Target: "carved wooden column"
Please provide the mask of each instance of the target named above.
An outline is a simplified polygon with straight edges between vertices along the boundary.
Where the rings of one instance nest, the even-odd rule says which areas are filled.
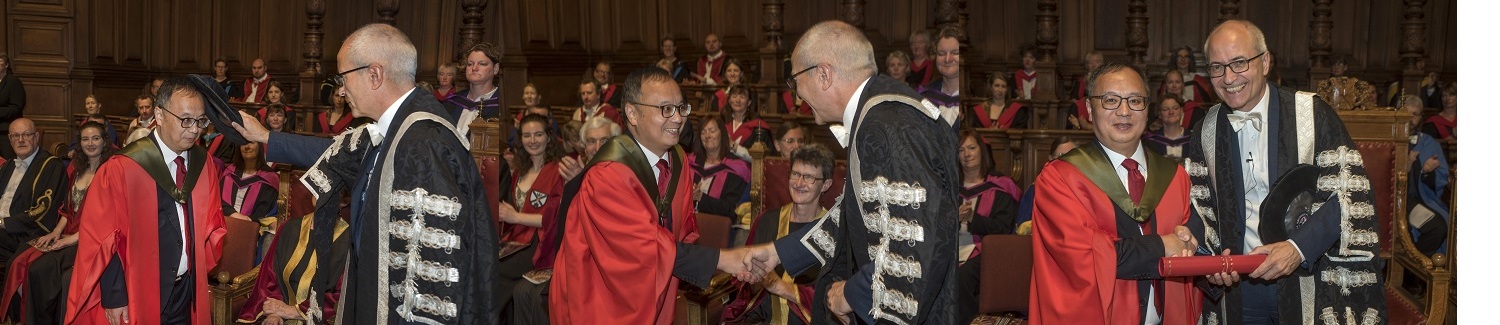
[[[1406,93],[1417,94],[1420,80],[1426,72],[1419,68],[1419,62],[1425,60],[1425,39],[1426,35],[1425,6],[1426,0],[1405,0],[1405,9],[1403,26],[1404,40],[1400,53],[1404,63],[1402,88]]]
[[[299,105],[321,105],[321,93],[318,87],[322,68],[321,64],[323,57],[322,51],[323,35],[321,28],[323,24],[322,19],[325,13],[325,0],[310,0],[305,8],[306,18],[306,28],[304,32],[303,49],[303,67],[299,75]],[[305,121],[310,131],[312,119],[298,119]],[[337,66],[330,66],[328,70],[337,70]]]
[[[936,27],[940,30],[944,28],[952,27],[959,30],[961,37],[959,38],[961,42],[967,37],[963,37],[965,33],[960,24],[959,0],[941,0],[937,2],[936,21]]]
[[[1227,20],[1240,18],[1240,0],[1220,0],[1220,12],[1219,23]]]
[[[1056,70],[1057,64],[1056,55],[1059,39],[1057,0],[1037,0],[1038,12],[1036,18],[1037,23],[1036,30],[1036,51],[1038,76],[1033,93],[1033,101],[1047,101],[1056,100],[1057,74]],[[1039,112],[1040,118],[1051,122],[1058,120],[1058,112]],[[1044,128],[1062,128],[1060,123],[1045,122]]]
[[[1147,8],[1147,4],[1145,0],[1131,0],[1128,6],[1128,14],[1126,19],[1127,31],[1127,50],[1131,58],[1132,64],[1138,67],[1144,67],[1145,61],[1146,51],[1149,45],[1149,38],[1147,28],[1148,23]]]
[[[840,16],[842,20],[860,29],[864,29],[864,12],[865,0],[842,0],[842,4],[840,8]]]
[[[399,0],[376,0],[376,4],[375,8],[378,15],[378,22],[393,25],[397,22],[395,17],[399,10]]]
[[[476,44],[483,42],[483,38],[485,31],[483,24],[484,20],[483,10],[487,7],[488,0],[464,0],[461,5],[464,12],[463,17],[463,23],[460,29],[460,37],[458,46],[454,52],[454,61],[461,62],[466,59],[463,56],[465,52]]]
[[[784,16],[783,12],[785,5],[783,0],[764,0],[762,6],[762,28],[765,35],[765,43],[759,51],[761,79],[763,81],[777,82],[783,79],[784,64],[790,65],[782,59],[787,55],[783,51]],[[772,101],[767,101],[774,104],[765,107],[770,111],[775,112],[775,103],[779,102],[779,94],[772,94]]]
[[[1313,0],[1312,18],[1310,22],[1309,47],[1310,57],[1310,80],[1316,81],[1328,78],[1330,71],[1328,62],[1331,53],[1332,23],[1332,13],[1331,6],[1332,0]]]

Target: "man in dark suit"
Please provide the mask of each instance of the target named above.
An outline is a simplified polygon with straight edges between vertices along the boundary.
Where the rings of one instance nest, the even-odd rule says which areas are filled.
[[[26,103],[26,95],[23,83],[10,71],[9,58],[6,53],[0,51],[0,128],[4,128],[10,123],[21,116]],[[7,159],[16,156],[9,146],[0,146],[0,155]]]
[[[63,181],[65,162],[37,148],[39,138],[33,121],[21,117],[10,124],[8,135],[11,147],[18,157],[0,165],[0,193],[0,222],[6,230],[0,237],[0,258],[7,264],[12,255],[22,249],[21,245],[49,233],[58,221],[58,205],[67,197],[67,183]]]
[[[427,323],[494,324],[500,311],[489,305],[497,288],[494,281],[498,240],[478,170],[464,140],[456,132],[449,115],[430,92],[415,90],[417,51],[405,34],[387,24],[371,24],[358,29],[346,39],[337,56],[339,74],[334,78],[355,116],[376,119],[376,123],[360,127],[361,137],[331,139],[267,131],[249,115],[242,116],[246,125],[234,127],[249,140],[268,143],[267,160],[324,170],[319,164],[344,154],[362,155],[362,168],[350,173],[310,173],[303,183],[322,193],[330,183],[352,183],[349,225],[354,235],[337,315],[341,324]],[[316,215],[315,224],[327,222],[336,216]]]

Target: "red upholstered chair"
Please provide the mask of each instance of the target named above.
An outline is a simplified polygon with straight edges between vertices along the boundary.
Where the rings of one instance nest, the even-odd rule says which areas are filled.
[[[1029,296],[1032,262],[1032,238],[1027,235],[987,235],[982,238],[984,253],[980,255],[980,266],[984,273],[980,280],[978,308],[979,315],[970,324],[1023,324],[1027,322],[1018,316],[1028,310]]]
[[[224,239],[222,256],[219,265],[209,273],[213,276],[210,291],[212,295],[212,319],[215,324],[229,324],[233,322],[239,309],[245,302],[259,271],[252,262],[256,253],[256,243],[259,229],[259,225],[255,222],[228,217],[224,217],[227,232]]]
[[[704,213],[696,213],[696,219],[699,230],[699,237],[696,242],[699,245],[713,247],[722,249],[730,247],[730,241],[729,230],[733,221],[730,217],[719,215]]]
[[[500,158],[495,156],[476,156],[475,158],[487,195],[487,201],[491,209],[491,217],[498,218],[500,199],[505,190],[511,184],[500,184],[501,165]],[[498,219],[493,220],[498,226]]]
[[[1393,248],[1392,240],[1394,228],[1392,224],[1395,208],[1393,204],[1397,201],[1394,181],[1396,169],[1401,168],[1406,163],[1396,161],[1395,144],[1390,142],[1376,141],[1362,141],[1355,144],[1360,153],[1369,179],[1379,225],[1378,230],[1380,245],[1380,257],[1389,259]]]
[[[283,221],[292,219],[313,213],[315,209],[316,200],[309,189],[300,180],[304,172],[301,171],[289,172],[292,177],[286,186],[287,196],[285,213],[280,217]]]

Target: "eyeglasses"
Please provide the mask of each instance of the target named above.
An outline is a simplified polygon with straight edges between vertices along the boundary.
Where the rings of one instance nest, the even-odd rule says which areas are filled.
[[[206,116],[201,116],[197,118],[188,118],[182,117],[164,108],[157,108],[178,119],[179,119],[183,128],[190,128],[194,126],[201,128],[206,128],[210,121]]]
[[[30,139],[38,133],[35,131],[31,131],[22,133],[14,134],[8,134],[9,140],[13,141],[26,140]]]
[[[632,101],[631,104],[656,108],[661,110],[663,118],[670,118],[675,115],[679,114],[685,117],[689,115],[692,111],[692,107],[689,103],[684,103],[673,105],[670,104],[666,105],[650,105]]]
[[[361,70],[370,68],[370,65],[367,65],[349,70],[336,74],[332,79],[336,87],[337,86],[343,86],[345,81],[345,75]]]
[[[1225,76],[1225,68],[1226,66],[1235,73],[1242,73],[1248,70],[1248,63],[1263,56],[1267,52],[1261,52],[1261,53],[1253,57],[1246,59],[1240,59],[1232,61],[1228,64],[1220,64],[1216,63],[1208,65],[1208,71],[1211,78],[1217,78]]]
[[[780,141],[787,144],[797,144],[803,142],[803,140],[798,138],[784,138],[786,139],[781,139]]]
[[[827,179],[825,178],[820,178],[810,174],[805,174],[794,171],[789,172],[789,181],[798,182],[803,182],[822,181]]]
[[[1130,110],[1135,111],[1144,111],[1147,107],[1147,97],[1139,96],[1124,97],[1116,95],[1103,95],[1099,96],[1090,96],[1091,99],[1099,99],[1104,109],[1109,110],[1119,109],[1122,103],[1128,104]]]
[[[790,76],[786,81],[788,88],[792,90],[796,90],[797,86],[796,78],[800,75],[812,70],[818,66],[814,65],[804,69]]]

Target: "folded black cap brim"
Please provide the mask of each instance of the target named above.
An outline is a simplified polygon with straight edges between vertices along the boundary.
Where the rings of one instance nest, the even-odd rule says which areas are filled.
[[[1294,167],[1276,180],[1261,205],[1260,214],[1260,222],[1258,231],[1263,243],[1273,243],[1287,240],[1291,232],[1295,231],[1312,211],[1311,204],[1324,201],[1314,197],[1318,175],[1318,168],[1311,165],[1301,164]]]
[[[211,76],[194,74],[188,76],[192,83],[202,96],[205,106],[205,113],[218,132],[228,140],[236,145],[242,145],[248,142],[245,138],[234,129],[231,124],[243,122],[237,110],[228,103],[227,95],[215,80]]]

